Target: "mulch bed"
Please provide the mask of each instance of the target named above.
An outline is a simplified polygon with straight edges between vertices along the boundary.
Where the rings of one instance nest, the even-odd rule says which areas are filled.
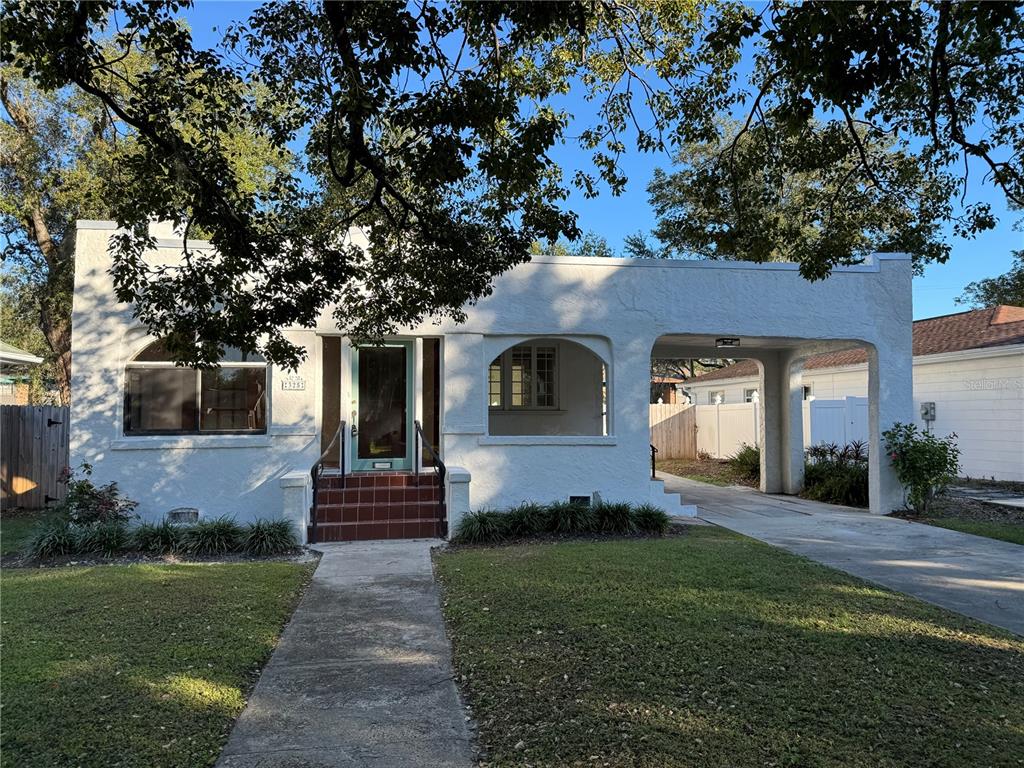
[[[656,461],[656,468],[660,471],[679,476],[696,479],[711,478],[725,485],[741,485],[754,488],[759,487],[759,480],[738,475],[727,459],[703,458],[695,459],[665,459]]]
[[[66,555],[41,560],[21,553],[14,553],[0,558],[0,568],[57,568],[73,566],[82,567],[104,565],[162,564],[183,564],[196,563],[209,564],[263,562],[309,562],[319,559],[320,555],[315,551],[303,549],[294,553],[271,556],[259,556],[235,552],[216,555],[193,555],[179,554],[153,555],[141,552],[127,552],[115,557],[106,557],[90,554]]]
[[[947,494],[934,501],[926,517],[931,518],[947,518],[1024,525],[1024,509],[1018,509],[985,502],[962,496]],[[892,515],[909,520],[917,520],[922,517],[910,510],[903,510]]]

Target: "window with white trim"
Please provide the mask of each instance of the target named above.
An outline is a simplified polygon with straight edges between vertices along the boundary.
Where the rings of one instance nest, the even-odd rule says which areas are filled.
[[[752,388],[750,389],[744,389],[744,402],[746,403],[757,402],[759,398],[758,388]]]
[[[723,390],[708,391],[708,404],[713,405],[725,403],[725,391]]]
[[[201,370],[176,366],[161,341],[156,341],[140,352],[125,368],[123,426],[125,435],[151,435],[221,433],[265,433],[267,417],[266,391],[267,387],[267,365],[262,357],[245,353],[237,349],[228,349],[217,368]]]
[[[557,346],[552,344],[531,344],[512,347],[493,360],[488,368],[489,408],[497,410],[558,409],[557,387],[558,365]]]
[[[812,387],[808,385],[803,385],[803,400],[814,400],[812,393]]]

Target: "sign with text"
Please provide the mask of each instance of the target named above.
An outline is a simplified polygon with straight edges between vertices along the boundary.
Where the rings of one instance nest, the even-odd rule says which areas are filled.
[[[293,374],[284,376],[281,380],[281,389],[285,391],[304,391],[306,387],[306,383],[304,377]]]

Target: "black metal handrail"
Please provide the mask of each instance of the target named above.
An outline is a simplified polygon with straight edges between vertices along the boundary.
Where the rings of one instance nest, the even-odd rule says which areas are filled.
[[[656,479],[656,454],[658,453],[658,449],[652,444],[650,444],[651,458],[651,480]]]
[[[317,543],[317,517],[316,512],[319,487],[319,482],[324,470],[324,461],[345,430],[348,422],[342,420],[328,445],[314,464],[310,471],[312,489],[310,513],[310,532],[309,543]],[[343,448],[339,452],[339,462],[341,481],[341,487],[344,488],[346,472],[345,459],[345,452]]]
[[[442,537],[446,536],[448,527],[445,494],[445,487],[446,467],[433,447],[426,439],[419,421],[414,419],[414,426],[416,437],[414,441],[414,458],[413,465],[417,486],[419,485],[420,469],[420,450],[421,444],[433,461],[433,469],[436,476],[439,490],[439,502],[441,514],[441,529],[439,533]]]

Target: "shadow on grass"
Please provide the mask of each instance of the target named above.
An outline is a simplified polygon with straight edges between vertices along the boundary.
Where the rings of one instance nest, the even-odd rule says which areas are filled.
[[[1024,750],[1024,643],[1006,633],[743,538],[710,528],[679,540],[536,546],[525,559],[499,549],[438,556],[457,666],[492,766],[589,764],[672,766],[725,765],[733,766],[794,765],[835,766],[1012,765]]]
[[[4,766],[199,766],[212,765],[259,671],[272,651],[278,634],[290,614],[311,569],[287,562],[221,565],[115,566],[18,571],[3,575],[3,610]]]

